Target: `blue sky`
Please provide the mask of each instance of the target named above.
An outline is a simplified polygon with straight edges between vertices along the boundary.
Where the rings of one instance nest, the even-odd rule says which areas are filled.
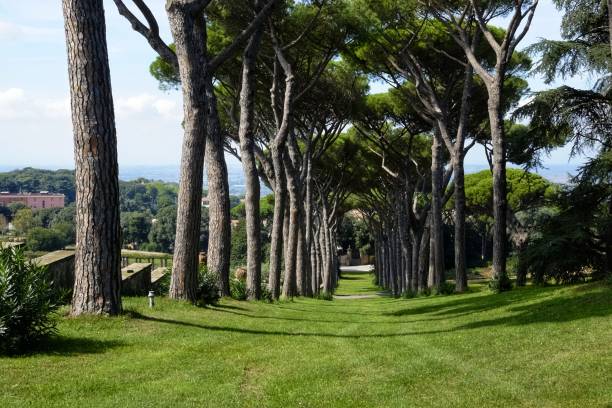
[[[69,114],[68,86],[61,0],[0,0],[0,47],[3,57],[0,85],[0,166],[64,167],[73,168],[71,126]],[[175,165],[180,161],[182,107],[180,95],[177,91],[167,92],[159,91],[157,82],[149,75],[148,66],[155,56],[148,45],[117,12],[113,0],[105,0],[108,46],[117,123],[119,159],[120,165]],[[543,1],[536,13],[531,30],[519,47],[524,47],[540,38],[559,38],[560,14],[549,1]],[[158,18],[163,38],[171,41],[162,0],[149,0],[152,9]],[[547,159],[548,165],[568,163],[568,149],[558,149]],[[469,164],[486,163],[482,151],[474,149],[465,161]],[[590,78],[574,78],[563,82],[576,87],[589,87],[592,82]],[[539,90],[546,87],[539,78],[529,78],[531,90]],[[380,91],[383,85],[373,85],[373,91]]]

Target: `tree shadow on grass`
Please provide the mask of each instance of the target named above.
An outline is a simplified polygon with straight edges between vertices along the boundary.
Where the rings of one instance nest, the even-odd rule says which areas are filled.
[[[211,331],[257,335],[287,336],[294,337],[311,337],[334,338],[356,339],[401,337],[408,336],[445,333],[453,330],[414,331],[410,332],[385,333],[371,334],[343,334],[323,332],[291,332],[275,330],[266,330],[252,329],[224,326],[215,326],[177,320],[160,318],[156,317],[143,315],[137,312],[133,312],[132,317],[138,319],[182,326]]]
[[[289,321],[309,322],[318,323],[335,323],[358,324],[393,324],[398,322],[392,320],[386,321],[358,320],[342,320],[328,319],[330,320],[322,319],[294,318],[290,317],[268,316],[255,315],[247,313],[212,308],[210,309],[218,312],[227,313],[254,319],[276,320]]]
[[[0,355],[0,358],[5,357],[24,357],[34,355],[55,355],[68,357],[86,354],[96,354],[103,353],[109,350],[123,345],[123,342],[116,340],[104,340],[85,338],[70,337],[59,335],[55,335],[41,341],[20,352],[7,355]]]
[[[492,319],[476,321],[457,327],[458,330],[467,329],[474,329],[486,327],[505,325],[509,326],[524,325],[544,323],[562,323],[595,317],[606,317],[612,315],[612,298],[610,290],[601,291],[579,294],[571,297],[561,296],[548,299],[540,302],[517,306],[509,308],[509,312],[514,312],[514,314]]]
[[[217,308],[234,310],[238,310],[247,311],[248,309],[246,308],[233,305],[219,304],[215,304],[211,305],[207,305],[207,307],[212,308]]]
[[[524,288],[505,293],[459,299],[433,305],[427,305],[395,311],[386,315],[397,317],[424,314],[431,316],[431,320],[455,318],[476,313],[488,312],[498,309],[504,309],[504,315],[498,318],[478,320],[455,328],[459,330],[506,325],[524,325],[540,323],[559,323],[573,321],[593,317],[604,317],[612,314],[612,290],[608,287],[603,286],[592,288],[585,292],[582,286],[566,287],[572,292],[556,293],[561,288],[557,287],[538,288],[534,287]],[[420,321],[429,320],[425,318]]]
[[[453,295],[450,297],[439,297],[441,303],[429,304],[408,308],[386,313],[389,316],[402,316],[428,314],[445,316],[454,315],[464,315],[472,313],[484,312],[490,310],[500,308],[520,302],[530,301],[539,297],[544,297],[558,289],[553,287],[547,288],[542,288],[528,287],[498,294],[492,293],[487,295],[474,297],[475,296],[464,297],[460,294]],[[450,300],[453,296],[456,299]]]

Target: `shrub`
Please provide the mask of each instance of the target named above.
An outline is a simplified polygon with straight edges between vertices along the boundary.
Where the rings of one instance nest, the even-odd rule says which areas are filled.
[[[455,286],[453,283],[449,282],[443,282],[440,286],[439,288],[434,288],[434,293],[437,295],[449,295],[454,293],[455,291]]]
[[[429,296],[432,294],[432,289],[427,287],[418,292],[418,296],[420,297],[424,297]]]
[[[417,293],[409,289],[407,289],[402,293],[401,297],[405,299],[409,299],[413,298],[417,296]]]
[[[512,289],[512,282],[508,276],[504,275],[499,279],[492,279],[489,283],[489,289],[496,293],[502,293],[500,292],[508,291]]]
[[[61,249],[68,243],[64,234],[60,231],[54,228],[34,227],[27,232],[27,244],[29,249],[33,251],[53,251]]]
[[[272,292],[269,289],[267,285],[262,285],[261,292],[261,300],[265,301],[269,303],[273,303],[274,300],[272,296]]]
[[[219,301],[220,297],[220,292],[217,277],[215,274],[209,272],[205,266],[202,266],[200,270],[196,304],[199,306],[203,306],[211,304],[215,304]]]
[[[170,274],[169,272],[162,276],[162,277],[157,283],[154,288],[155,292],[159,295],[164,296],[168,296],[170,287],[171,279],[171,272]]]
[[[327,292],[328,293],[322,292],[318,294],[317,293],[316,298],[320,300],[332,301],[333,299],[333,293]]]
[[[230,279],[230,291],[231,297],[237,300],[246,300],[247,298],[247,292],[246,283],[242,281],[236,279],[232,279],[231,281]]]
[[[55,332],[56,328],[53,313],[58,307],[54,300],[55,296],[48,278],[46,269],[38,266],[27,261],[21,250],[13,249],[0,249],[0,352],[4,353],[23,352],[25,348],[34,344]]]

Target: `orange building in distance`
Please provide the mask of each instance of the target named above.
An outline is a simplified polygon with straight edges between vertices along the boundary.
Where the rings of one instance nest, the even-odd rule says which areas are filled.
[[[54,208],[63,208],[65,205],[65,198],[64,194],[51,193],[47,191],[42,191],[38,193],[20,193],[0,192],[0,206],[7,206],[14,203],[21,203],[28,207],[33,209]]]

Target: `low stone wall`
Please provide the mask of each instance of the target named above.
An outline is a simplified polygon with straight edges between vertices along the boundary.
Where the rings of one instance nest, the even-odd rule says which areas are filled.
[[[159,293],[160,285],[161,282],[163,277],[168,274],[169,270],[165,267],[158,267],[151,272],[151,290],[155,290],[158,294],[162,294],[163,293]]]
[[[62,250],[49,253],[41,257],[33,259],[32,262],[40,266],[46,266],[51,276],[53,288],[57,290],[69,290],[73,289],[75,276],[75,252],[70,250]]]
[[[0,242],[0,248],[4,249],[9,248],[20,248],[25,246],[25,243],[23,242],[3,241],[4,242]]]
[[[133,263],[121,270],[122,274],[122,284],[121,289],[122,295],[141,295],[139,296],[147,295],[151,285],[151,275],[152,263]]]

